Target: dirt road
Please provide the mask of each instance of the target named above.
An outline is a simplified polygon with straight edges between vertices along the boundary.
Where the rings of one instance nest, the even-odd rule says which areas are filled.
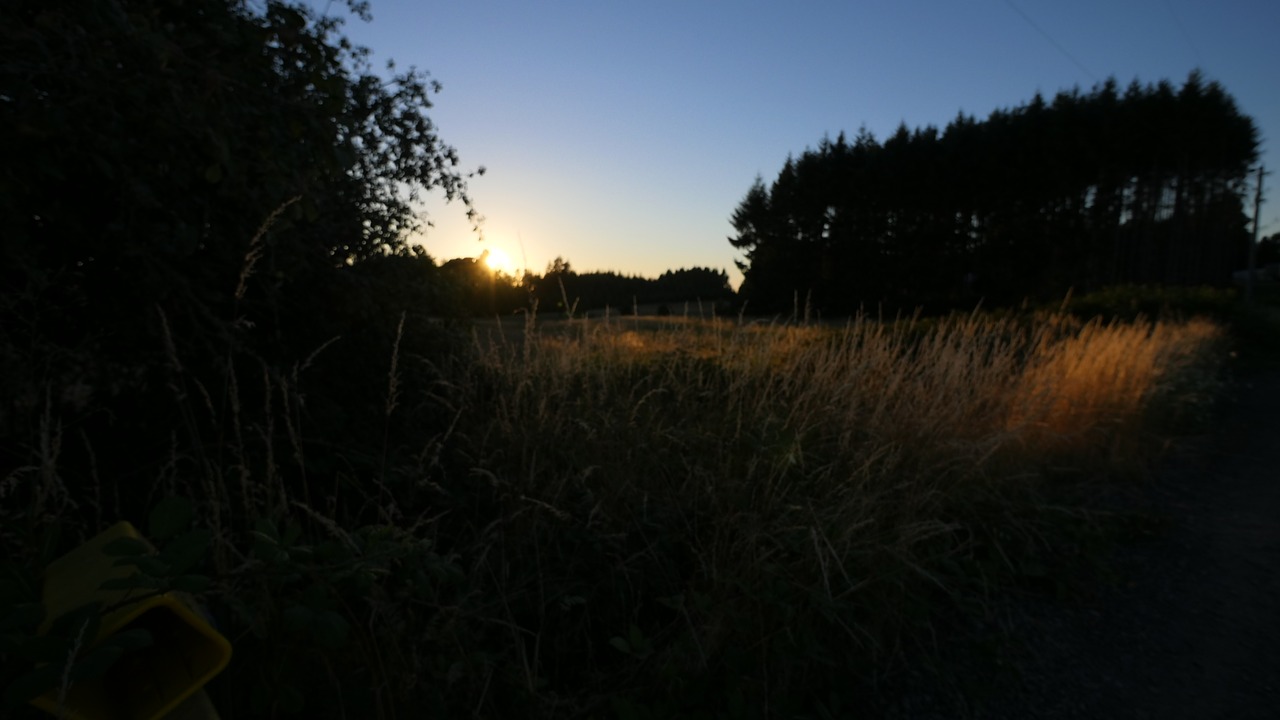
[[[889,716],[936,718],[1181,718],[1280,719],[1280,371],[1254,371],[1238,378],[1211,431],[1173,453],[1162,465],[1155,480],[1134,500],[1152,521],[1148,531],[1117,548],[1110,564],[1115,577],[1087,599],[1033,598],[1018,602],[997,625],[1014,651],[1001,658],[1006,670],[978,663],[948,669],[956,677],[914,678],[911,690],[894,701]],[[988,673],[986,678],[963,677],[970,672]]]

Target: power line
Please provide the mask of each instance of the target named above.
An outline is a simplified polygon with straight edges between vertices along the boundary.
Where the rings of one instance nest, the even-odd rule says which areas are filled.
[[[1010,0],[1004,0],[1007,5],[1044,38],[1065,57],[1079,69],[1096,82],[1099,82],[1098,77],[1087,68],[1059,43],[1047,32],[1036,23]]]

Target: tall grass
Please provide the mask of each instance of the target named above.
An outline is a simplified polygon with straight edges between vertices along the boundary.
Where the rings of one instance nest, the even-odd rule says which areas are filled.
[[[463,383],[472,404],[464,435],[478,468],[507,498],[503,531],[521,539],[486,559],[505,568],[491,590],[522,606],[553,607],[570,597],[583,608],[569,619],[543,616],[511,639],[531,657],[586,657],[594,670],[643,639],[644,678],[636,692],[659,679],[666,698],[688,690],[688,680],[717,671],[725,688],[740,688],[757,708],[802,695],[852,669],[873,673],[900,657],[900,642],[958,596],[986,590],[1021,573],[1023,560],[1054,555],[1042,480],[1065,464],[1095,474],[1135,458],[1143,446],[1144,412],[1215,345],[1221,331],[1209,322],[1081,323],[1063,315],[1031,321],[962,317],[934,323],[882,323],[860,318],[842,327],[629,321],[527,329],[517,343],[505,335],[477,335],[478,356]],[[573,532],[592,539],[602,555],[591,586],[583,587],[581,547],[563,544]],[[601,647],[610,633],[621,642]]]
[[[1208,403],[1221,330],[1210,322],[1083,322],[1060,315],[999,319],[977,316],[889,323],[857,318],[841,327],[645,318],[476,325],[468,350],[445,357],[414,356],[403,316],[380,367],[390,369],[380,395],[346,411],[366,445],[312,435],[326,390],[307,383],[329,345],[284,373],[247,358],[229,358],[221,386],[184,375],[178,348],[170,348],[175,392],[191,443],[175,441],[156,486],[194,500],[198,525],[215,531],[204,601],[238,648],[232,667],[215,684],[215,698],[225,718],[286,714],[303,709],[308,716],[672,717],[683,716],[778,717],[834,710],[854,677],[869,682],[915,656],[947,618],[1058,567],[1071,550],[1057,487],[1142,461],[1155,411],[1163,419]],[[47,402],[28,464],[0,483],[4,515],[37,524],[59,516],[96,526],[72,501],[58,467],[62,428]],[[94,513],[121,489],[94,475]],[[316,447],[341,448],[318,459]]]

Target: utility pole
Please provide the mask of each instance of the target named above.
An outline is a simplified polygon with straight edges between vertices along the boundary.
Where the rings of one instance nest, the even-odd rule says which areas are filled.
[[[1246,286],[1246,301],[1252,303],[1254,296],[1257,248],[1259,240],[1260,220],[1260,207],[1261,207],[1264,172],[1264,166],[1260,165],[1257,174],[1257,185],[1255,195],[1255,205],[1253,234],[1249,250],[1248,265],[1248,272]]]

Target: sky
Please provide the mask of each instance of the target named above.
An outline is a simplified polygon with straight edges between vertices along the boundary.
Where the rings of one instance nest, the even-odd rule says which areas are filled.
[[[342,33],[371,50],[375,69],[393,58],[400,70],[415,65],[444,86],[429,113],[443,141],[457,149],[464,170],[486,167],[468,186],[483,222],[483,241],[472,231],[462,206],[429,197],[422,209],[434,226],[413,239],[438,261],[490,252],[511,258],[508,272],[541,271],[558,256],[578,271],[609,271],[654,277],[669,269],[698,266],[728,271],[734,287],[741,281],[729,218],[757,176],[771,183],[787,158],[845,131],[851,138],[863,125],[882,141],[900,125],[945,127],[960,111],[978,117],[1078,86],[1084,92],[1112,75],[1122,84],[1169,80],[1179,87],[1194,68],[1223,85],[1260,130],[1261,163],[1280,172],[1280,3],[1275,0],[861,0],[830,1],[606,0],[371,0],[372,22],[349,18]],[[1265,181],[1262,236],[1280,231],[1279,172]],[[309,0],[313,8],[344,16],[342,3]]]

